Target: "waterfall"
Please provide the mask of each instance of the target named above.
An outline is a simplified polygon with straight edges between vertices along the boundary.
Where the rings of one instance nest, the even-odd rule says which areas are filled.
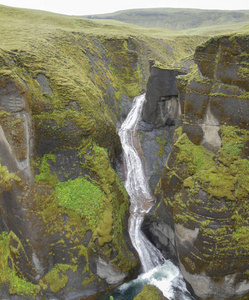
[[[142,162],[138,153],[140,144],[139,143],[139,139],[136,128],[141,115],[143,104],[145,100],[145,94],[137,96],[134,100],[133,106],[125,121],[123,123],[119,132],[124,154],[125,171],[126,175],[125,186],[130,198],[131,205],[130,207],[129,230],[130,237],[134,247],[137,251],[144,271],[147,272],[164,261],[164,259],[160,251],[150,243],[141,230],[141,224],[145,214],[149,211],[153,204],[153,198],[150,193]]]
[[[125,169],[125,186],[130,197],[130,204],[129,233],[133,245],[139,256],[144,272],[136,279],[119,287],[114,295],[114,299],[133,299],[137,293],[133,294],[136,286],[142,286],[147,283],[157,286],[168,299],[176,299],[181,300],[194,299],[187,290],[185,283],[179,269],[170,260],[165,260],[160,251],[150,243],[141,230],[141,225],[145,215],[151,208],[153,204],[153,198],[150,192],[142,161],[139,155],[141,149],[138,134],[136,128],[140,118],[144,101],[145,101],[145,94],[135,97],[132,108],[126,119],[123,123],[119,131],[119,135],[122,143]]]

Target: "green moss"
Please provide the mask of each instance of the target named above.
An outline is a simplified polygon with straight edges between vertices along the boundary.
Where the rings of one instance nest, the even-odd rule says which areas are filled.
[[[177,155],[177,162],[184,165],[184,168],[186,165],[189,175],[192,175],[199,171],[208,169],[214,166],[213,155],[213,153],[206,150],[203,146],[199,145],[195,145],[190,141],[185,133],[179,137],[179,138],[175,144],[175,145],[179,150],[178,154]]]
[[[95,142],[93,145],[92,149],[93,153],[86,155],[85,156],[85,164],[88,169],[96,175],[100,183],[102,190],[106,193],[109,198],[107,199],[111,200],[110,190],[110,186],[114,183],[115,179],[115,173],[111,167],[107,152],[104,148],[97,146]]]
[[[56,264],[52,270],[46,274],[46,276],[41,280],[40,284],[44,286],[48,286],[53,293],[56,293],[60,291],[64,288],[69,279],[67,275],[66,276],[66,271],[71,267],[70,265],[58,264]]]
[[[238,248],[240,248],[248,252],[249,252],[249,226],[244,226],[246,225],[238,227],[236,231],[234,232],[233,237],[234,241],[236,241],[238,246]]]
[[[249,68],[241,67],[240,67],[238,71],[238,75],[240,78],[248,80],[249,76]]]
[[[10,294],[25,295],[34,295],[40,292],[40,286],[27,281],[25,278],[21,278],[17,272],[18,268],[17,268],[11,255],[11,250],[15,252],[15,255],[18,255],[20,249],[23,249],[20,241],[17,237],[13,232],[8,233],[3,231],[0,237],[0,267],[1,265],[0,272],[0,286],[4,285],[9,287]],[[15,249],[11,248],[9,241],[11,237],[13,239],[17,242],[17,246]]]
[[[229,167],[232,162],[239,159],[243,148],[245,143],[249,140],[249,136],[247,130],[243,129],[241,129],[231,126],[221,126],[222,146],[222,147],[219,153],[219,159],[223,164],[228,166]]]
[[[5,118],[12,115],[11,113],[7,112],[2,108],[0,106],[0,115],[1,121],[4,117]]]
[[[99,223],[102,218],[105,205],[106,197],[104,193],[100,190],[101,189],[84,178],[80,177],[76,179],[63,182],[61,182],[56,185],[55,192],[59,206],[73,211],[85,219],[89,227],[93,230]]]
[[[54,186],[58,181],[57,175],[55,173],[51,174],[50,167],[50,163],[49,165],[48,160],[50,160],[53,162],[54,162],[56,158],[54,155],[50,154],[46,154],[42,157],[41,162],[39,170],[40,172],[41,173],[35,176],[35,182],[39,184],[46,184],[52,186]]]
[[[163,295],[163,293],[156,287],[152,285],[146,284],[143,288],[141,292],[133,299],[136,300],[161,300],[166,299]]]
[[[158,151],[157,152],[157,156],[161,158],[165,152],[164,149],[164,148],[167,144],[167,142],[165,139],[166,132],[162,137],[158,136],[157,138],[156,136],[156,140],[160,147]]]
[[[20,182],[21,180],[15,173],[11,173],[9,172],[7,167],[2,165],[1,164],[1,159],[0,161],[0,187],[2,191],[6,191],[10,190],[13,184],[16,183]]]
[[[236,199],[233,193],[235,189],[235,185],[237,182],[237,178],[230,174],[229,173],[229,169],[225,167],[215,167],[213,168],[212,168],[207,171],[203,171],[199,172],[195,179],[199,181],[203,190],[207,192],[210,196],[215,197],[219,199],[226,197],[229,200],[234,200]]]

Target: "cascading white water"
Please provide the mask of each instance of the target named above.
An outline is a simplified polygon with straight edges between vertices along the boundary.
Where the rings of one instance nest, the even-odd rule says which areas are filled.
[[[139,156],[136,148],[139,144],[139,141],[136,129],[138,121],[139,121],[143,104],[145,100],[145,94],[135,97],[133,107],[123,123],[119,132],[120,137],[123,149],[125,166],[126,168],[126,177],[125,186],[130,197],[131,206],[130,207],[129,232],[133,245],[137,251],[141,261],[142,266],[145,272],[147,272],[164,261],[164,259],[160,251],[151,244],[147,238],[146,238],[141,230],[141,224],[145,215],[150,209],[153,203],[153,199],[150,193],[142,162]]]
[[[134,98],[133,106],[125,121],[123,123],[119,132],[120,137],[123,149],[125,170],[126,179],[125,186],[130,197],[130,203],[129,233],[133,246],[137,251],[143,268],[146,273],[141,275],[135,280],[121,286],[119,289],[122,293],[135,284],[148,283],[155,285],[162,291],[164,295],[170,299],[175,299],[174,290],[177,290],[177,299],[193,299],[187,290],[185,283],[179,269],[169,260],[165,260],[160,251],[150,243],[141,230],[141,225],[145,215],[151,208],[153,204],[153,198],[150,193],[142,162],[138,152],[141,150],[138,136],[136,128],[140,118],[143,105],[145,98],[145,94]],[[124,299],[118,297],[114,299]]]

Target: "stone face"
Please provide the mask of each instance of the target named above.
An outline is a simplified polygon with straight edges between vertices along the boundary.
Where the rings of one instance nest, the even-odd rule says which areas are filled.
[[[167,158],[170,152],[173,138],[174,126],[166,126],[162,128],[155,128],[150,124],[144,122],[140,122],[139,127],[140,142],[145,160],[145,165],[146,173],[151,190],[154,191],[157,184],[161,176],[161,174]]]
[[[243,78],[239,69],[243,66],[246,70],[248,62],[248,36],[226,36],[210,40],[196,49],[195,60],[198,66],[198,72],[177,77],[177,85],[179,92],[179,99],[182,110],[182,126],[177,125],[174,135],[174,142],[159,183],[156,189],[157,196],[160,201],[156,208],[145,218],[144,229],[151,240],[163,250],[169,250],[168,256],[176,254],[183,276],[192,287],[195,294],[201,299],[241,299],[249,295],[249,279],[248,275],[249,263],[249,240],[247,220],[249,216],[248,197],[249,175],[248,171],[249,161],[247,152],[249,136],[248,126],[249,122],[249,101],[247,92],[249,79],[245,69]],[[175,250],[170,249],[168,241],[175,246]]]
[[[249,92],[248,73],[249,72],[248,65],[249,58],[248,45],[248,35],[235,35],[233,36],[224,36],[220,38],[214,38],[209,40],[206,45],[198,46],[195,53],[195,61],[199,68],[200,73],[205,77],[216,80],[223,83],[237,86]]]
[[[126,273],[122,273],[118,271],[115,270],[111,264],[105,261],[99,257],[97,261],[97,274],[100,278],[105,279],[108,284],[112,285],[116,285],[122,283],[125,278],[128,274]]]
[[[157,127],[166,125],[172,125],[179,114],[179,110],[177,97],[178,93],[175,80],[176,76],[180,75],[185,73],[178,70],[173,70],[163,69],[156,67],[151,67],[151,73],[147,85],[146,100],[144,105],[142,118],[144,122],[150,123]]]
[[[100,99],[96,108],[93,100],[75,95],[79,89],[77,84],[65,90],[65,95],[61,92],[63,88],[55,77],[50,82],[45,75],[40,73],[32,76],[27,72],[15,74],[8,59],[1,57],[9,68],[8,72],[0,71],[0,266],[0,298],[13,299],[30,299],[34,297],[45,299],[72,299],[89,296],[117,286],[134,275],[139,262],[128,235],[128,221],[129,200],[123,184],[114,170],[121,155],[121,144],[108,106]],[[59,191],[66,190],[58,195],[59,184],[64,184]],[[79,202],[73,206],[74,201]],[[101,255],[101,261],[97,260]]]
[[[171,259],[175,264],[179,264],[178,263],[175,240],[174,223],[172,217],[165,207],[165,203],[161,201],[154,211],[151,211],[146,215],[142,225],[142,229],[145,234],[150,241],[162,252],[166,259]]]

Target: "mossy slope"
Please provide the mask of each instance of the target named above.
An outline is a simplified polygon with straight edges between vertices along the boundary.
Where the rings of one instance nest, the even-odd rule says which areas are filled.
[[[174,222],[175,239],[180,265],[184,276],[191,285],[198,296],[203,299],[219,297],[229,299],[240,299],[248,294],[248,270],[249,266],[248,255],[248,190],[249,186],[248,175],[248,148],[249,136],[248,123],[249,119],[248,108],[247,81],[241,81],[237,69],[242,64],[246,65],[248,49],[243,48],[248,36],[235,35],[212,39],[205,44],[197,48],[195,57],[199,70],[178,78],[178,85],[180,93],[180,101],[183,109],[182,124],[175,132],[175,142],[165,167],[157,189],[158,195],[164,202],[171,216],[168,221],[169,227]],[[200,282],[206,282],[205,288],[200,289]],[[233,73],[229,72],[227,68],[235,69]],[[232,278],[227,285],[228,278]],[[243,284],[245,289],[241,290]]]

